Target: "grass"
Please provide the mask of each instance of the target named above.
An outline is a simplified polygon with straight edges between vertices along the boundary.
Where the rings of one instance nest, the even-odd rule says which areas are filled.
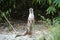
[[[49,26],[48,31],[45,35],[44,33],[44,36],[45,40],[60,40],[60,24],[58,24],[54,26]],[[40,37],[39,40],[41,40]],[[44,39],[43,38],[43,40],[44,40]]]
[[[50,28],[47,30],[51,30],[47,33],[46,39],[47,37],[47,40],[60,40],[60,24],[57,24],[59,25],[48,27]]]

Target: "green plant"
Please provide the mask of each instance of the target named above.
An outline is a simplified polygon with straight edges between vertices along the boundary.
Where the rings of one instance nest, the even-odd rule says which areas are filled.
[[[5,19],[9,25],[9,30],[12,29],[15,31],[15,28],[14,30],[13,26],[7,18],[4,12],[1,12],[3,18],[4,16]],[[8,14],[7,11],[6,14]]]
[[[60,40],[60,30],[59,32],[60,28],[60,24],[59,24],[54,27],[50,29],[50,33],[52,33],[48,35],[51,35],[52,35],[54,40]],[[49,37],[50,36],[48,36],[48,37]]]
[[[13,26],[8,19],[8,18],[10,15],[12,8],[15,9],[16,8],[15,5],[15,0],[0,0],[0,5],[1,3],[0,10],[0,22],[2,20],[6,20],[9,25],[9,28],[14,30],[15,31],[13,27]],[[5,19],[2,19],[3,18]]]
[[[43,7],[43,4],[44,6],[49,6],[45,9],[46,15],[48,16],[49,14],[51,18],[50,20],[51,20],[51,24],[53,24],[53,22],[54,20],[53,19],[55,18],[53,16],[55,15],[55,12],[57,14],[56,11],[58,10],[58,8],[60,8],[60,0],[33,0],[33,3],[38,3],[40,5],[40,7]],[[47,5],[48,4],[48,5]],[[51,15],[50,14],[51,14]],[[40,15],[41,16],[41,15]]]

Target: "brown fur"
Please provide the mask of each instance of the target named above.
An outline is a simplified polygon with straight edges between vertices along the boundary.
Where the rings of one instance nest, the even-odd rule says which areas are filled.
[[[21,36],[28,35],[26,34],[31,35],[32,33],[32,26],[34,23],[34,17],[33,8],[30,8],[29,11],[29,15],[27,25],[27,30],[25,34],[23,35],[16,35],[16,37]]]

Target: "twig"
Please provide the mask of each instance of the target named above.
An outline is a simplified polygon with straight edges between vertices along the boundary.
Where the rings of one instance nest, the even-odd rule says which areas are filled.
[[[13,28],[13,26],[9,21],[3,12],[4,19],[5,18],[8,23],[13,29],[15,32],[17,31]]]

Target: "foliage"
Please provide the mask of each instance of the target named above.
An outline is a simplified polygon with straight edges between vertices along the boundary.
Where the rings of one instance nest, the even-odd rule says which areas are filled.
[[[60,0],[33,0],[33,3],[37,3],[36,2],[40,4],[41,5],[42,4],[43,6],[43,3],[55,6],[60,7]]]
[[[53,22],[53,18],[54,20],[53,15],[56,13],[57,15],[56,11],[57,13],[58,8],[60,8],[60,0],[33,0],[33,3],[39,3],[40,7],[43,6],[41,7],[45,7],[42,5],[46,5],[49,6],[45,9],[46,15],[51,14],[50,16],[51,18],[52,23]]]
[[[60,7],[60,0],[54,0],[54,2],[53,2],[55,6]]]
[[[15,0],[0,0],[0,5],[1,3],[0,8],[0,17],[4,17],[3,16],[1,12],[5,12],[5,16],[6,14],[8,17],[11,12],[12,8],[16,8],[14,7],[15,3],[14,5]]]
[[[4,19],[1,18],[4,18],[6,20],[10,27],[9,26],[10,29],[8,30],[12,29],[14,30],[14,29],[9,20],[8,19],[8,18],[10,15],[12,8],[14,9],[15,7],[15,0],[0,0],[0,5],[1,3],[0,10],[0,21]]]
[[[49,25],[51,25],[51,20],[47,18],[46,20],[46,24]]]
[[[51,6],[49,8],[48,7],[46,11],[48,12],[45,14],[49,14],[52,13],[52,15],[55,11],[56,13],[56,11],[55,7]]]
[[[15,28],[14,30],[13,26],[7,18],[4,12],[2,12],[2,15],[5,19],[9,25],[9,27],[10,25],[9,30],[12,30],[12,28],[15,32]]]
[[[54,28],[53,26],[49,28],[50,32],[48,32],[47,39],[50,40],[60,40],[60,30],[59,32],[60,28],[60,24],[56,25]],[[49,35],[50,35],[50,36],[49,37]]]
[[[2,17],[3,17],[1,12],[5,12],[5,14],[8,17],[10,14],[11,13],[12,15],[15,16],[16,18],[17,16],[16,17],[14,13],[11,12],[14,10],[14,12],[19,12],[19,13],[16,13],[16,15],[20,15],[18,16],[19,18],[21,17],[22,14],[25,17],[26,16],[27,18],[28,12],[26,13],[25,12],[23,13],[24,10],[27,10],[29,7],[32,7],[33,6],[34,8],[38,8],[39,9],[39,11],[41,10],[42,11],[42,15],[39,16],[37,17],[41,17],[41,19],[46,20],[47,21],[47,19],[49,19],[49,22],[48,23],[50,22],[51,19],[54,19],[54,21],[53,22],[55,22],[55,20],[56,18],[53,17],[53,15],[55,15],[55,12],[56,14],[60,14],[58,13],[58,10],[60,8],[60,0],[33,0],[33,1],[29,0],[27,1],[27,0],[25,0],[23,1],[23,0],[18,0],[16,1],[16,0],[0,0],[0,4],[1,4],[0,9],[2,11],[0,12],[0,20],[2,20]],[[39,14],[41,14],[40,11]],[[31,3],[33,3],[33,5]],[[37,6],[35,7],[35,5]],[[17,11],[15,11],[16,9]],[[50,14],[52,14],[51,16]],[[46,17],[48,18],[46,19]],[[50,19],[49,17],[51,17]],[[36,10],[36,9],[33,9]],[[37,16],[36,14],[35,15]],[[46,16],[49,16],[49,17]],[[17,8],[15,9],[15,8]],[[26,8],[28,8],[26,9]],[[18,3],[19,3],[19,4]],[[36,4],[37,4],[37,5]],[[21,12],[22,12],[22,13]],[[58,16],[58,15],[57,15]],[[20,16],[20,17],[19,17]]]
[[[60,16],[59,16],[55,18],[53,22],[55,24],[53,25],[57,25],[60,24]]]
[[[39,40],[60,40],[60,24],[57,24],[54,26],[49,25],[48,30],[46,32],[44,29],[43,34],[42,37],[40,34]]]

